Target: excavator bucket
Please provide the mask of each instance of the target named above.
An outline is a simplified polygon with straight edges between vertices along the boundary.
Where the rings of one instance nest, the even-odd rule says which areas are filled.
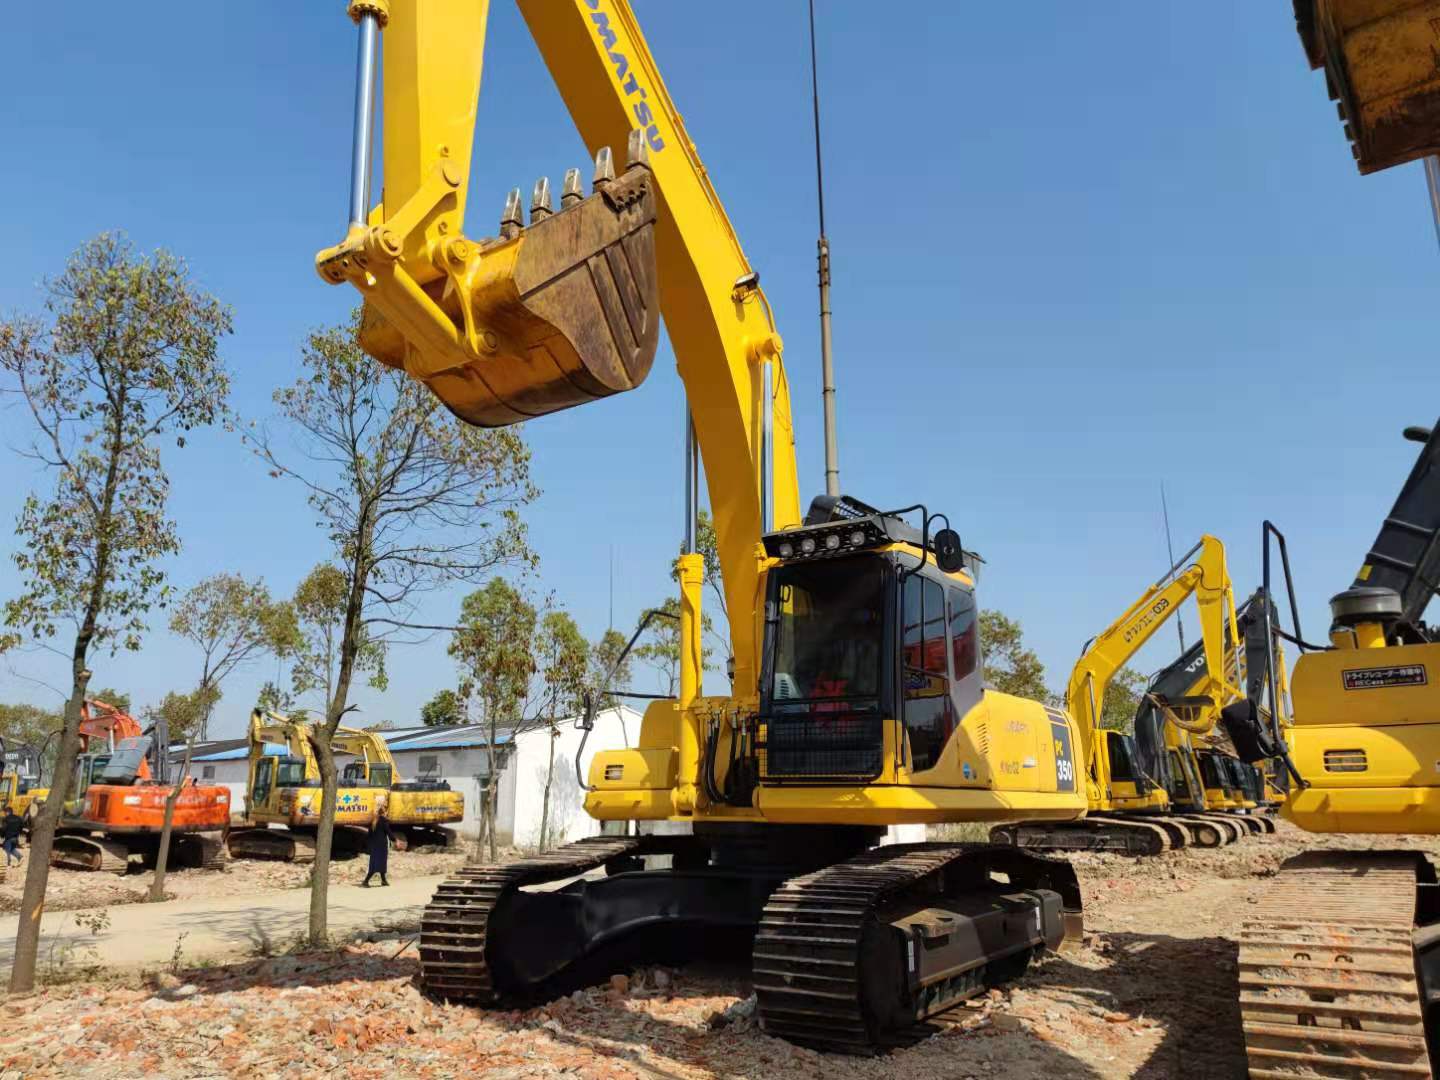
[[[1294,0],[1297,27],[1312,68],[1325,68],[1330,96],[1335,100],[1360,171],[1367,174],[1440,152],[1440,68],[1435,60],[1440,49],[1440,0]]]
[[[616,177],[608,148],[598,154],[592,194],[583,195],[578,169],[567,174],[559,210],[552,206],[548,179],[536,184],[527,228],[523,222],[518,189],[507,200],[498,238],[472,242],[459,237],[443,245],[437,275],[423,282],[407,268],[405,239],[382,224],[353,232],[345,244],[321,254],[318,269],[332,283],[350,279],[365,295],[360,342],[369,355],[424,382],[449,409],[466,422],[483,427],[504,426],[636,388],[649,374],[658,343],[659,313],[655,252],[656,192],[643,148],[632,147],[628,168]]]

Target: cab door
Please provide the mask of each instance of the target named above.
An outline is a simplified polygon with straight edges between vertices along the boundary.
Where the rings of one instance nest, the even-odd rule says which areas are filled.
[[[252,775],[251,786],[247,802],[247,814],[253,814],[264,807],[274,785],[274,777],[275,759],[267,756],[261,758],[256,762]]]

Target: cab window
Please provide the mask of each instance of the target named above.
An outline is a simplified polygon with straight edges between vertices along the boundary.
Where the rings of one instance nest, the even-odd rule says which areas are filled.
[[[973,593],[967,589],[951,587],[949,592],[950,633],[953,669],[953,678],[957,680],[963,679],[974,672],[978,664],[978,635],[975,603]]]
[[[939,583],[915,573],[905,580],[902,599],[902,642],[904,701],[903,720],[909,744],[909,768],[916,773],[935,766],[954,728],[954,712],[950,692],[946,626],[945,589]]]

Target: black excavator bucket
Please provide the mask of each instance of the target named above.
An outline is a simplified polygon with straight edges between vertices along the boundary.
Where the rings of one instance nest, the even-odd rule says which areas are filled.
[[[370,355],[425,382],[447,407],[468,423],[489,428],[508,425],[639,387],[648,375],[658,343],[659,319],[654,230],[656,216],[653,177],[644,161],[635,161],[618,177],[609,176],[608,156],[602,154],[591,196],[581,195],[578,171],[568,173],[559,211],[551,211],[548,179],[536,185],[529,226],[523,228],[518,190],[511,193],[501,224],[501,237],[473,245],[479,250],[463,252],[465,269],[422,287],[458,329],[459,347],[437,349],[406,334],[382,300],[366,301],[360,341]]]

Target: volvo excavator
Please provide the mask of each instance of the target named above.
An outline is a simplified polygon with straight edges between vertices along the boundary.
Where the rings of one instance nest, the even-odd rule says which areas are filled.
[[[455,836],[448,825],[462,822],[464,815],[464,798],[461,792],[453,791],[447,781],[430,779],[404,780],[383,736],[374,731],[342,727],[332,735],[331,744],[336,753],[351,755],[355,758],[344,766],[339,781],[340,788],[363,787],[387,790],[386,809],[393,845],[401,850],[422,846],[448,846]]]
[[[79,729],[81,744],[72,785],[56,832],[51,859],[52,865],[69,869],[126,873],[132,861],[154,859],[162,835],[167,799],[175,786],[170,777],[168,729],[162,719],[147,731],[129,714],[101,700],[84,701]],[[230,820],[229,790],[221,785],[202,785],[189,776],[177,796],[172,819],[170,865],[222,869],[224,865],[224,834]]]
[[[323,279],[356,287],[363,299],[361,343],[374,357],[424,382],[463,422],[503,426],[639,387],[652,364],[662,312],[686,393],[686,551],[680,558],[680,692],[647,708],[635,747],[596,752],[588,776],[585,809],[604,823],[672,822],[690,826],[684,835],[605,835],[500,867],[469,867],[440,887],[423,917],[420,953],[425,990],[446,999],[500,1006],[550,997],[650,956],[681,960],[706,951],[749,950],[764,1030],[811,1047],[867,1053],[905,1037],[917,1022],[1024,971],[1031,959],[1080,933],[1080,890],[1070,865],[1002,845],[878,844],[888,824],[1080,818],[1088,807],[1080,771],[1092,737],[1065,712],[985,688],[979,661],[974,557],[944,516],[913,504],[886,510],[831,492],[801,511],[782,343],[773,313],[627,3],[622,0],[519,0],[522,16],[596,164],[588,196],[577,169],[566,174],[558,209],[546,179],[534,186],[527,225],[518,189],[505,202],[495,237],[471,240],[462,230],[488,4],[481,0],[353,0],[360,41],[348,228],[342,241],[316,255]],[[701,693],[701,555],[695,551],[697,450],[705,465],[735,661],[731,694]],[[374,93],[383,39],[383,189],[377,204],[369,199]],[[623,170],[607,147],[626,147]]]
[[[1064,706],[1087,734],[1081,768],[1089,809],[1087,817],[1072,821],[1023,821],[994,827],[991,840],[1031,850],[1107,850],[1147,856],[1190,845],[1215,847],[1251,832],[1270,831],[1258,821],[1240,824],[1207,814],[1204,806],[1176,806],[1156,772],[1146,769],[1133,737],[1101,726],[1101,707],[1110,681],[1171,618],[1178,615],[1184,602],[1194,596],[1201,626],[1200,657],[1186,695],[1159,701],[1165,723],[1187,737],[1208,734],[1219,719],[1221,709],[1244,695],[1226,668],[1226,641],[1238,640],[1236,607],[1223,544],[1215,537],[1205,536],[1135,600],[1116,621],[1087,643],[1070,676]]]
[[[227,847],[232,857],[301,862],[313,861],[322,801],[320,771],[308,722],[256,707],[251,713],[248,729],[248,772],[244,824],[230,829]],[[338,787],[334,817],[333,851],[337,857],[352,857],[364,848],[367,829],[375,822],[380,800],[387,797],[394,769],[376,769],[373,781],[364,769],[348,772]]]

